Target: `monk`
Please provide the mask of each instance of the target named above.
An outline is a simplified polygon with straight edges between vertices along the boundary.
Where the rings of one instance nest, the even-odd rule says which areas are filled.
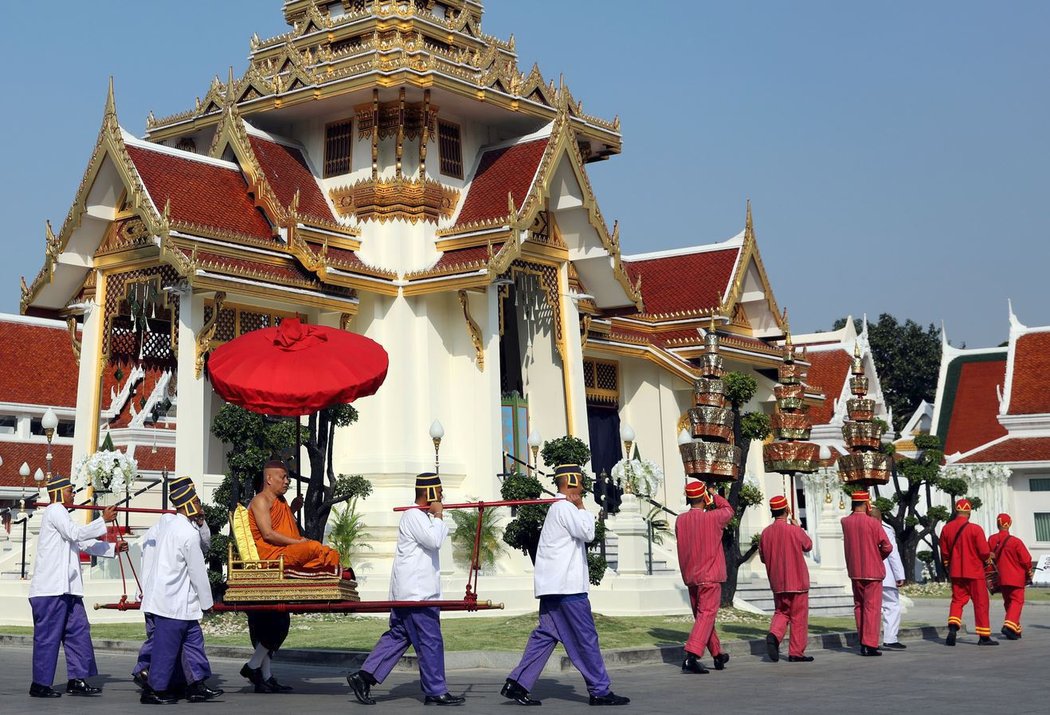
[[[265,465],[257,493],[249,505],[249,525],[261,559],[275,560],[283,556],[285,568],[301,570],[315,570],[332,571],[340,566],[340,556],[338,551],[313,540],[302,538],[290,507],[284,497],[289,487],[289,476],[286,468],[282,462],[274,460]],[[301,505],[301,499],[296,499],[296,506]]]

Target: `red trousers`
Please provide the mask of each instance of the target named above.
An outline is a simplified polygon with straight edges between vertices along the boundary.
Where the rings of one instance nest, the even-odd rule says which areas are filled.
[[[1005,609],[1004,627],[1010,629],[1019,634],[1023,631],[1020,623],[1021,615],[1025,600],[1025,587],[1018,587],[1002,586],[1001,591],[1003,598]]]
[[[774,593],[775,611],[768,631],[775,636],[778,641],[782,641],[789,624],[791,628],[789,650],[789,656],[803,656],[806,648],[808,635],[808,592],[796,592],[792,593]]]
[[[882,587],[882,580],[869,580],[853,579],[852,583],[855,619],[858,634],[861,645],[876,649],[879,644],[879,637],[881,621]]]
[[[962,612],[967,603],[972,599],[975,621],[975,631],[978,636],[990,636],[989,594],[985,579],[973,579],[951,578],[952,595],[949,613],[948,625],[962,626]]]
[[[715,630],[715,622],[720,601],[722,588],[721,583],[703,583],[698,585],[688,587],[692,611],[695,619],[694,625],[685,644],[685,651],[701,658],[706,647],[714,657],[722,652],[719,639]]]

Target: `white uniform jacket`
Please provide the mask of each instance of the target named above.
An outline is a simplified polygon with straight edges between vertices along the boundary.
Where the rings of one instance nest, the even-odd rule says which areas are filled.
[[[184,515],[164,515],[156,527],[155,546],[149,549],[144,545],[143,568],[145,573],[141,611],[172,619],[197,621],[201,619],[204,610],[210,609],[213,604],[207,570],[201,547],[201,535],[196,527]]]
[[[441,596],[439,549],[450,532],[443,519],[434,518],[424,509],[412,509],[404,512],[399,525],[398,537],[391,576],[389,598],[396,601],[411,600],[438,600]]]
[[[886,572],[883,582],[883,587],[893,588],[897,588],[897,581],[905,580],[905,574],[893,528],[883,522],[882,526],[891,545],[893,550],[885,560],[886,568]]]
[[[536,557],[534,575],[534,588],[536,598],[548,595],[569,595],[589,592],[589,572],[586,549],[587,542],[594,540],[596,516],[584,509],[579,509],[565,499],[564,495],[558,494],[559,501],[550,506],[541,531]]]
[[[114,544],[97,540],[106,534],[106,524],[100,517],[86,525],[77,525],[67,510],[61,503],[54,503],[44,509],[28,597],[55,596],[67,594],[80,596],[84,594],[80,563],[80,551],[97,556],[111,557],[115,555]]]

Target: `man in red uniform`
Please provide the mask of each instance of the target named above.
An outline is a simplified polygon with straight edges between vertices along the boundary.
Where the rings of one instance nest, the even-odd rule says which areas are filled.
[[[768,501],[774,522],[764,529],[761,535],[759,553],[761,560],[766,566],[769,582],[774,598],[775,610],[766,639],[767,651],[770,661],[779,661],[779,646],[790,623],[789,662],[811,662],[815,658],[805,655],[808,633],[808,592],[810,585],[809,574],[804,555],[812,549],[812,541],[792,517],[789,522],[788,500],[783,496],[774,496]]]
[[[885,574],[884,561],[893,550],[880,524],[870,517],[870,495],[866,490],[852,492],[852,513],[841,520],[847,569],[852,584],[855,618],[861,649],[861,656],[882,656],[878,648],[881,617],[882,584]]]
[[[690,509],[677,517],[675,525],[679,564],[683,580],[688,587],[695,624],[685,645],[685,658],[682,665],[683,672],[702,674],[709,672],[699,661],[706,647],[712,654],[715,670],[723,670],[730,656],[723,652],[714,626],[721,597],[721,587],[726,578],[725,558],[722,543],[722,532],[735,513],[730,504],[721,495],[709,493],[704,482],[694,481],[686,485],[685,492]]]
[[[1031,582],[1034,571],[1030,552],[1019,538],[1010,534],[1009,530],[1012,524],[1012,519],[1008,514],[1002,513],[997,516],[998,532],[989,538],[988,545],[999,573],[1000,588],[1005,608],[1005,620],[1001,632],[1009,640],[1016,640],[1022,638],[1021,613],[1024,605],[1026,585]]]
[[[957,633],[962,623],[962,612],[968,601],[973,600],[975,630],[979,637],[978,645],[998,645],[997,641],[991,639],[988,592],[985,577],[985,566],[991,554],[982,527],[970,521],[972,506],[968,499],[962,498],[955,503],[956,517],[943,527],[939,541],[942,561],[949,575],[953,587],[948,622],[949,633],[946,639],[946,646],[955,646]]]

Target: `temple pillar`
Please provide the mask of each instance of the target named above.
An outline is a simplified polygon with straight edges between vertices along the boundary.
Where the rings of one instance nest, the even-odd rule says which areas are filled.
[[[206,450],[210,428],[208,404],[211,388],[203,372],[198,376],[196,372],[197,348],[196,337],[204,323],[204,309],[205,299],[202,294],[186,290],[180,293],[179,325],[177,335],[178,344],[177,385],[178,415],[176,433],[175,475],[188,475],[201,487],[206,468]],[[206,494],[202,494],[202,498],[211,498]]]

